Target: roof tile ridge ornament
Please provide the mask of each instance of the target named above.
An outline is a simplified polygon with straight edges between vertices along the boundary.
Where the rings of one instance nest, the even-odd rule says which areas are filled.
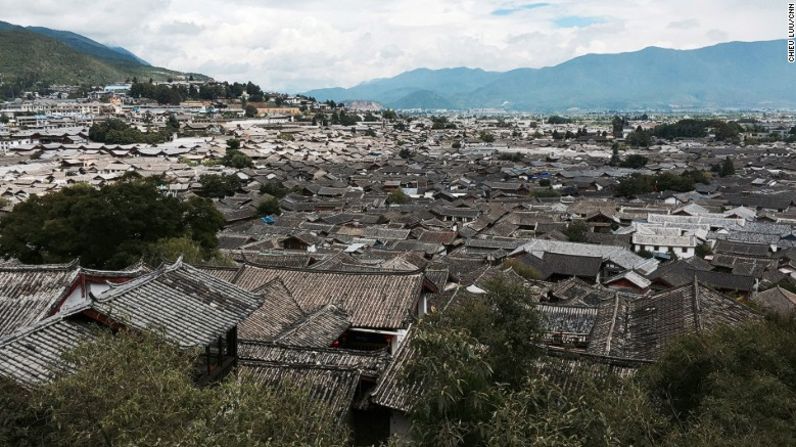
[[[701,310],[699,300],[699,285],[696,272],[695,270],[694,272],[693,291],[692,302],[694,314],[694,322],[696,331],[699,332],[702,330],[701,317]]]
[[[605,351],[606,355],[610,354],[611,346],[611,342],[616,323],[616,319],[618,314],[619,302],[619,293],[615,291],[614,296],[614,308],[612,313],[611,324],[609,328],[608,337],[606,338]]]
[[[163,263],[152,271],[129,281],[119,284],[104,291],[97,296],[89,291],[89,297],[92,303],[96,302],[101,303],[105,303],[117,295],[140,286],[156,279],[165,273],[173,271],[182,266],[182,256],[174,264],[170,265]]]

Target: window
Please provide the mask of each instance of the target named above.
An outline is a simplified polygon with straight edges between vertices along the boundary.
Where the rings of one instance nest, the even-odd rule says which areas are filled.
[[[682,253],[687,253],[687,248],[682,248]]]

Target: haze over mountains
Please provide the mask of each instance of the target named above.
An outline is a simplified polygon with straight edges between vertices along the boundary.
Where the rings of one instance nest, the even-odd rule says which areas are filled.
[[[109,47],[79,34],[40,27],[24,27],[0,21],[0,84],[5,89],[24,89],[38,83],[47,84],[95,84],[119,82],[136,76],[141,79],[152,78],[158,80],[183,76],[180,72],[152,66],[126,49],[117,47]]]
[[[678,50],[650,47],[634,52],[614,54],[592,54],[581,56],[555,66],[537,69],[522,68],[504,72],[493,72],[469,68],[456,68],[433,70],[423,68],[403,73],[391,78],[368,81],[348,89],[336,88],[312,90],[305,93],[320,100],[348,101],[353,100],[372,100],[394,109],[450,109],[501,108],[509,110],[549,112],[571,110],[648,110],[739,109],[753,108],[758,109],[796,108],[796,89],[788,88],[796,78],[796,68],[785,60],[785,40],[754,42],[732,42],[691,50]]]

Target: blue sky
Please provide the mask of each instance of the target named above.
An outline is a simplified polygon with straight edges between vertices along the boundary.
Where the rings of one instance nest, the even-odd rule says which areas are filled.
[[[571,16],[566,16],[564,17],[560,17],[552,20],[556,27],[561,28],[578,28],[587,27],[602,22],[602,19],[595,17]]]
[[[0,19],[23,25],[36,25],[79,32],[101,42],[125,47],[151,63],[179,70],[201,72],[223,80],[259,82],[265,89],[295,91],[334,86],[348,87],[372,78],[392,76],[418,67],[437,68],[465,66],[496,70],[554,65],[583,54],[633,51],[649,46],[688,49],[734,40],[768,40],[786,37],[785,3],[777,0],[419,0],[145,0],[41,0],[32,1],[0,0]]]
[[[521,12],[535,9],[543,7],[550,6],[550,3],[528,3],[514,6],[510,6],[496,9],[492,11],[492,15],[499,16],[506,16],[517,13]]]

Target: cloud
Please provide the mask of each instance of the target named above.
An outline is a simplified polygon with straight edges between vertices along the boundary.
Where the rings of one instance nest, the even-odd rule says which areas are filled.
[[[514,6],[496,9],[491,12],[492,15],[497,16],[506,16],[514,14],[520,12],[544,7],[551,5],[548,3],[530,3]]]
[[[408,0],[377,1],[367,0],[153,0],[40,0],[34,1],[0,0],[2,20],[23,25],[36,25],[73,31],[107,44],[124,47],[150,63],[183,71],[202,72],[221,80],[258,82],[264,89],[300,91],[315,88],[337,86],[348,87],[370,79],[390,76],[419,67],[437,68],[465,66],[496,70],[554,65],[585,53],[634,51],[649,46],[693,48],[730,40],[765,40],[781,38],[782,7],[771,0],[668,0],[664,2],[649,0]]]
[[[671,22],[668,24],[667,28],[672,29],[690,29],[695,28],[699,26],[699,20],[695,19],[688,19],[686,20],[682,20]]]
[[[204,27],[191,22],[181,21],[175,21],[173,22],[161,24],[158,30],[160,33],[172,35],[175,34],[188,34],[186,35],[196,34],[202,31]]]

